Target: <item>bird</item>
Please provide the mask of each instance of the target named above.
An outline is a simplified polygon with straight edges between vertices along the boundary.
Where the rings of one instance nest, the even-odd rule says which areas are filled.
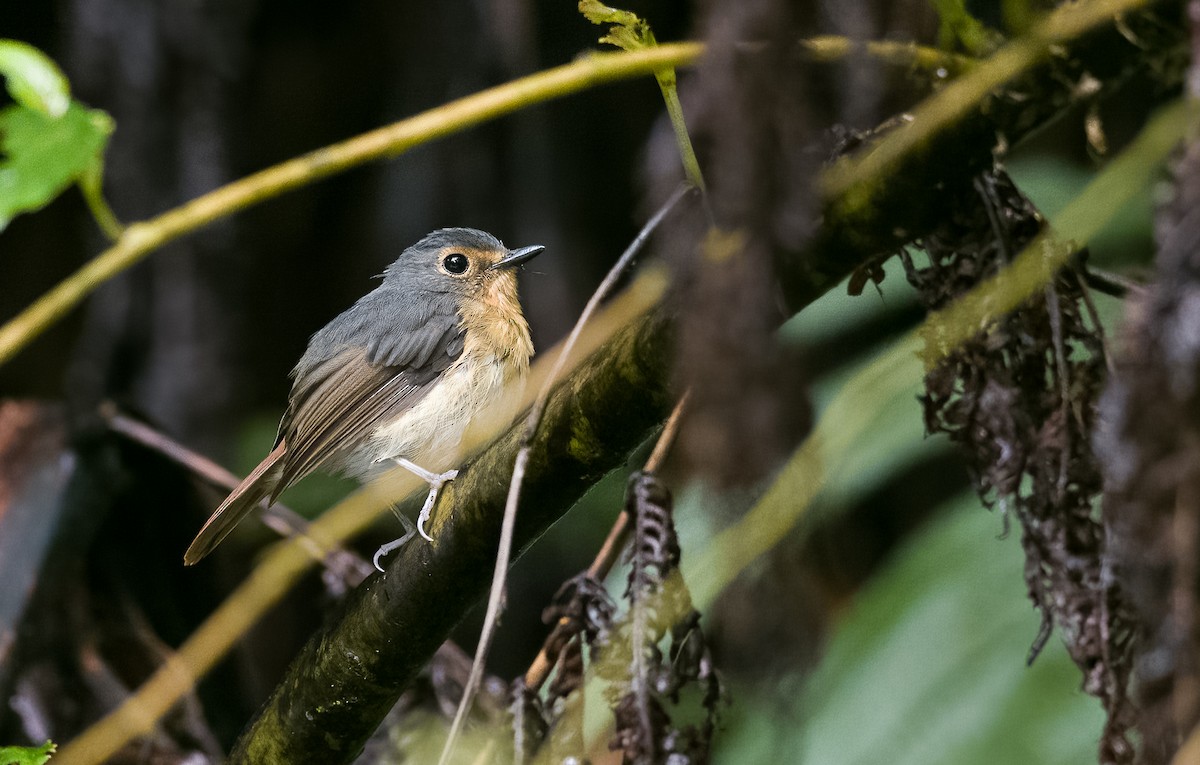
[[[540,245],[509,249],[492,234],[470,228],[444,228],[430,233],[405,250],[385,270],[380,284],[311,336],[305,351],[291,372],[292,386],[272,450],[212,513],[184,554],[184,565],[194,565],[210,553],[244,517],[264,501],[271,506],[284,490],[315,470],[367,481],[397,464],[406,468],[430,484],[416,527],[423,538],[433,541],[425,529],[441,487],[458,475],[449,466],[470,423],[510,385],[522,383],[528,372],[534,344],[518,297],[516,271],[546,248]],[[412,537],[411,524],[401,516],[409,533],[379,548],[373,562],[382,571],[380,559]]]

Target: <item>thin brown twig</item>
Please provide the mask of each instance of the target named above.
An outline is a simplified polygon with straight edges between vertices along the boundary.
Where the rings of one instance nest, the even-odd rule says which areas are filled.
[[[237,476],[210,459],[192,450],[146,424],[123,413],[111,402],[103,402],[99,408],[99,414],[111,430],[172,460],[214,487],[231,492],[240,482]],[[341,545],[321,546],[308,533],[310,525],[306,518],[279,503],[263,508],[260,517],[266,526],[285,538],[295,537],[313,558],[320,561],[349,588],[356,586],[375,570],[365,559]]]
[[[643,472],[652,473],[657,473],[660,469],[675,441],[690,395],[690,391],[685,391],[666,422],[658,438],[652,451],[643,466]]]
[[[1107,371],[1110,376],[1116,374],[1116,370],[1114,357],[1110,350],[1106,332],[1099,313],[1091,294],[1090,286],[1087,280],[1089,270],[1086,265],[1082,264],[1072,269],[1073,274],[1079,287],[1082,300],[1099,340]]]
[[[240,483],[237,476],[207,457],[192,450],[146,424],[121,412],[113,402],[107,401],[99,406],[99,414],[112,431],[162,455],[179,464],[201,479],[219,489],[230,491]],[[355,587],[376,570],[367,560],[353,551],[336,544],[327,550],[306,533],[310,525],[304,517],[284,505],[278,503],[262,510],[261,517],[266,526],[286,538],[296,537],[309,553],[337,577],[347,589]],[[453,639],[447,639],[435,654],[449,665],[469,668],[471,658]],[[500,679],[488,676],[488,684],[500,683]]]
[[[1082,270],[1087,286],[1096,291],[1117,298],[1124,298],[1132,295],[1139,296],[1145,292],[1145,286],[1126,276],[1113,272],[1088,266]]]
[[[1176,752],[1171,761],[1171,765],[1200,765],[1200,725],[1193,727],[1188,735]]]
[[[439,765],[448,763],[455,744],[482,678],[483,670],[502,607],[506,575],[511,556],[517,509],[522,485],[530,457],[531,444],[552,392],[573,347],[588,321],[612,291],[640,253],[649,238],[669,212],[695,187],[683,183],[648,221],[610,270],[589,300],[563,345],[563,349],[545,380],[527,416],[513,470],[506,502],[491,589],[471,672],[439,761]]]
[[[615,520],[605,540],[587,571],[587,576],[598,581],[603,581],[614,565],[626,541],[629,524],[629,515],[623,508]],[[542,679],[535,683],[527,683],[527,687],[540,686]],[[531,676],[527,672],[527,679]]]
[[[629,525],[629,514],[622,508],[605,540],[585,574],[590,578],[601,581],[608,575],[618,558],[627,538]],[[667,420],[643,469],[646,473],[654,473],[659,470],[675,439],[690,393],[685,392]],[[525,675],[525,687],[535,691],[541,687],[550,673],[553,663],[544,645],[531,664]],[[568,621],[565,617],[560,619],[560,625]]]

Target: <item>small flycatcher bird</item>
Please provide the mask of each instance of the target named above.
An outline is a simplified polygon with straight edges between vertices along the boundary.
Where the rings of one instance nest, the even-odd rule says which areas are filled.
[[[529,329],[519,304],[515,268],[543,251],[542,245],[509,250],[494,235],[468,228],[449,228],[433,232],[409,248],[385,270],[381,284],[312,336],[306,350],[290,375],[295,379],[272,451],[210,516],[184,555],[185,566],[195,564],[213,550],[264,497],[270,506],[285,489],[316,469],[366,480],[398,463],[429,482],[430,490],[417,522],[422,537],[432,540],[424,530],[441,486],[458,474],[447,469],[469,424],[508,384],[525,378],[533,350]],[[404,543],[412,532],[380,548],[374,562]]]

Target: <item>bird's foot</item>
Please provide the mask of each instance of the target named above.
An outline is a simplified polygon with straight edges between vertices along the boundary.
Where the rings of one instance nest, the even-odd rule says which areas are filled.
[[[438,494],[443,486],[457,477],[460,471],[454,469],[439,474],[427,470],[404,458],[398,457],[393,460],[399,465],[425,480],[429,485],[430,489],[419,515],[417,523],[417,531],[426,540],[433,541],[431,536],[425,530],[425,525],[428,521],[436,502]]]
[[[406,532],[399,538],[380,546],[373,557],[373,564],[376,569],[382,573],[384,569],[381,563],[382,559],[391,552],[401,547],[411,539],[416,532],[411,521],[393,506],[392,508],[393,512],[400,521]]]
[[[444,484],[456,478],[458,474],[458,470],[450,470],[438,476],[436,482],[430,480],[430,489],[417,520],[417,530],[423,538],[429,541],[433,541],[431,536],[425,530],[425,525],[429,520],[440,490]]]

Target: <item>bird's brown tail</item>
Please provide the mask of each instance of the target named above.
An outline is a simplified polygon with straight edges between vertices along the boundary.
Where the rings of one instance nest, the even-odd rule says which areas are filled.
[[[272,494],[278,483],[282,470],[281,460],[286,452],[286,445],[281,442],[230,494],[212,514],[198,533],[184,555],[184,564],[190,566],[198,562],[211,552],[233,529],[236,525],[266,497]]]

